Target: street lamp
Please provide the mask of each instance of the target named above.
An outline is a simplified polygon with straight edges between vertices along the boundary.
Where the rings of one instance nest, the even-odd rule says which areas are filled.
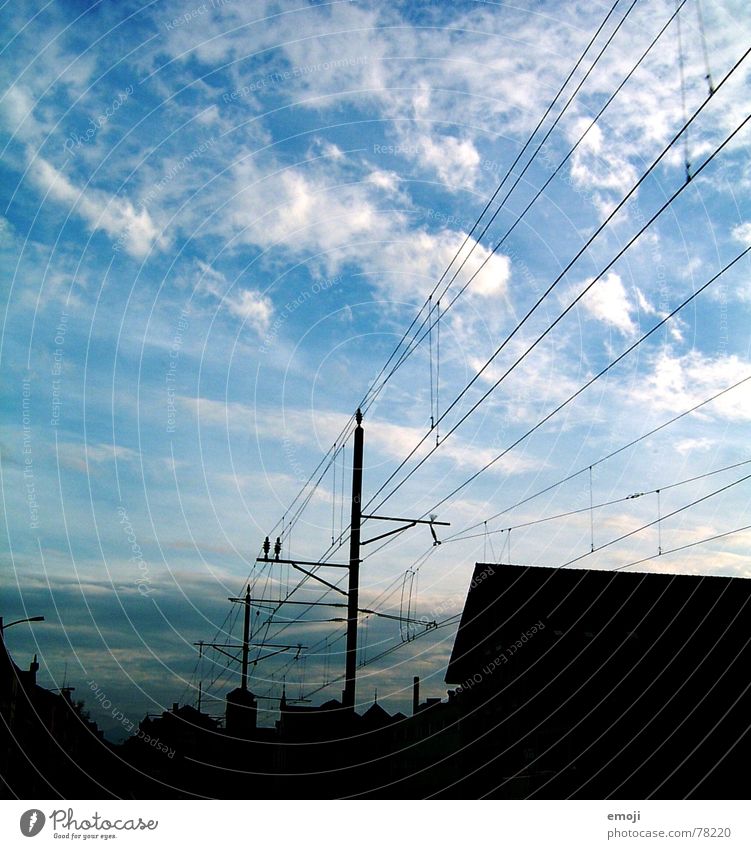
[[[6,629],[18,624],[26,622],[36,622],[45,621],[45,616],[35,616],[33,617],[16,620],[10,623],[6,624],[3,623],[3,619],[4,618],[0,617],[0,634]]]

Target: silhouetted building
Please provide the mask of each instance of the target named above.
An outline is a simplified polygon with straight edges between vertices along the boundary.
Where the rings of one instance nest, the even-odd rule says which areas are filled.
[[[292,743],[299,743],[332,740],[340,737],[347,732],[349,726],[359,722],[360,716],[345,709],[339,700],[332,699],[318,706],[289,702],[284,691],[280,704],[280,718],[277,724],[280,739]]]
[[[541,798],[745,797],[742,780],[751,752],[751,699],[749,695],[751,648],[751,581],[735,578],[476,564],[446,674],[449,698],[420,697],[420,679],[413,679],[413,715],[391,714],[376,699],[359,715],[334,698],[319,706],[290,702],[284,692],[276,728],[258,728],[256,697],[241,688],[227,694],[225,722],[185,704],[143,720],[134,736],[118,747],[108,744],[66,691],[54,694],[36,685],[36,662],[26,671],[19,670],[2,647],[0,654],[1,765],[8,793],[25,798],[127,796],[137,797],[296,798],[374,797],[381,798]]]
[[[58,692],[48,690],[35,683],[39,665],[35,656],[28,671],[21,670],[12,660],[0,633],[0,779],[5,797],[15,798],[100,797],[109,794],[107,780],[112,748],[105,740],[96,723],[90,721],[79,703],[74,703],[71,697],[72,688],[64,688]]]
[[[254,695],[249,691],[239,687],[227,694],[226,701],[225,727],[228,734],[241,738],[249,738],[254,735],[257,727],[257,702]]]
[[[751,650],[751,581],[738,578],[476,564],[446,676],[447,682],[459,686],[455,700],[461,706],[462,756],[454,771],[465,778],[449,794],[462,796],[615,797],[743,797],[747,791],[735,778],[747,767],[751,719],[749,690]]]
[[[373,703],[362,715],[361,727],[367,731],[383,729],[389,727],[392,723],[392,716],[374,699]]]

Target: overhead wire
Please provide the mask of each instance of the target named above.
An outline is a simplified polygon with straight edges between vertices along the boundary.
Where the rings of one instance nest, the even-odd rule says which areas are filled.
[[[602,30],[618,4],[618,0],[616,1],[592,37],[564,82],[549,105],[536,127],[530,135],[488,203],[458,250],[445,270],[426,302],[430,304],[432,296],[437,290],[441,282],[448,273],[452,265],[461,253],[468,240],[497,196],[523,154],[532,142],[537,132],[544,122],[567,85],[580,65],[599,34]],[[584,78],[578,85],[574,94],[569,99],[554,122],[557,123],[560,118],[572,101],[575,94],[580,90],[583,83],[587,78],[603,54],[605,49],[611,42],[614,36],[622,25],[637,1],[633,1],[613,32],[608,39],[604,48],[602,48],[594,61],[586,73]],[[380,370],[379,377],[383,372],[414,325],[420,313],[419,312],[403,336],[401,341],[387,361],[386,366]],[[378,376],[364,397],[360,406],[366,409],[368,409],[374,398],[370,398],[371,394],[378,379]],[[376,394],[375,397],[379,394],[385,384],[393,374],[393,372],[387,376],[385,381],[375,390]],[[313,489],[301,506],[304,509],[311,497],[315,488]],[[542,145],[540,143],[532,158],[536,155]],[[552,128],[546,133],[545,140],[550,134]],[[346,427],[349,427],[353,419],[351,418]],[[300,583],[305,583],[305,577]],[[493,217],[498,214],[498,209]],[[487,226],[483,232],[487,231]]]
[[[493,214],[487,222],[472,248],[464,258],[444,289],[440,297],[443,297],[466,264],[476,246],[488,231],[514,190],[519,184],[534,160],[580,91],[632,11],[638,0],[633,0],[614,29],[554,120],[550,125],[530,157],[522,169],[517,175],[509,190],[501,201]],[[515,161],[510,170],[518,163],[520,156]],[[688,0],[679,0],[681,6]],[[498,244],[491,254],[499,248]]]
[[[668,198],[637,232],[616,254],[531,344],[450,429],[441,442],[443,444],[495,390],[500,384],[557,325],[654,222],[690,184],[684,182]],[[444,418],[493,362],[538,306],[560,281],[597,236],[665,155],[680,136],[680,130],[650,167],[592,235],[547,289],[469,382],[458,394],[439,418]],[[431,449],[412,469],[374,508],[370,506],[427,439],[425,434],[367,502],[366,509],[378,509],[437,451],[437,446]],[[693,176],[697,177],[712,162],[746,125],[751,118],[750,113],[701,164]],[[706,103],[707,98],[688,122],[693,121]],[[734,70],[751,51],[749,47],[741,59],[734,66]],[[722,79],[721,85],[728,79],[732,71]]]
[[[713,470],[653,489],[628,495],[560,513],[516,524],[506,527],[474,534],[459,535],[443,541],[448,544],[482,537],[486,535],[495,534],[525,528],[552,521],[627,502],[632,501],[645,496],[662,492],[704,479],[751,463],[751,458]]]
[[[594,461],[512,504],[482,521],[466,527],[445,538],[444,543],[471,538],[467,533],[492,521],[572,480],[590,468],[594,468],[644,441],[686,417],[708,405],[750,381],[751,375],[749,375],[722,389],[626,443],[611,451]],[[414,562],[410,568],[416,571],[437,551],[431,544]],[[366,560],[388,545],[390,541],[386,540],[364,558]],[[716,471],[725,471],[736,466],[732,465]],[[398,586],[400,575],[392,582]],[[665,490],[671,485],[661,487]]]
[[[607,373],[636,348],[645,341],[679,312],[751,251],[750,244],[720,270],[651,328],[637,340],[626,348],[619,356],[598,372],[564,401],[504,450],[433,506],[425,515],[434,511],[482,474],[526,438],[537,430],[593,384]],[[746,124],[751,118],[750,114],[742,123],[739,128]],[[729,138],[733,136],[738,130],[736,129]]]
[[[739,528],[666,551],[665,554],[672,553],[722,538],[751,529],[751,524]],[[699,503],[749,479],[751,474],[736,481],[686,505],[668,515],[675,515]],[[436,627],[428,631],[416,634],[413,639],[417,639],[436,630],[455,624],[462,614],[458,613],[450,616],[438,623]],[[401,642],[368,659],[367,665],[374,663],[402,647],[406,642]],[[344,679],[345,675],[343,674],[332,679],[326,684],[307,693],[308,698],[330,685]],[[603,548],[643,530],[654,524],[653,522],[623,536],[600,547]],[[613,568],[614,571],[654,559],[656,555]],[[577,560],[572,560],[558,568],[564,568]],[[577,559],[588,556],[592,552],[588,552]]]
[[[454,254],[427,298],[395,347],[363,399],[360,406],[364,409],[369,405],[369,397],[381,375],[385,372],[393,358],[398,352],[425,308],[430,302],[453,265],[461,254],[485,215],[492,205],[516,166],[552,110],[558,100],[617,7],[620,0],[615,0],[604,18],[587,44],[534,128],[506,172],[504,176],[459,247]]]
[[[626,443],[611,451],[589,464],[520,500],[485,520],[469,526],[444,539],[444,543],[449,543],[453,541],[465,538],[467,532],[476,529],[497,518],[574,479],[591,467],[595,467],[632,448],[638,444],[729,393],[741,386],[751,381],[751,374],[732,384],[731,384]],[[418,571],[426,560],[435,553],[436,549],[430,546],[423,554],[415,560],[411,568]],[[723,471],[735,467],[730,466],[716,471]],[[491,547],[491,551],[495,562],[495,555]],[[661,487],[667,489],[670,485]],[[388,543],[384,542],[382,547]]]
[[[612,368],[706,289],[751,251],[751,244],[724,267],[690,295],[670,313],[666,315],[647,332],[557,407],[500,453],[422,515],[427,516],[433,512],[534,432]],[[613,451],[591,465],[595,466],[613,457],[678,420],[751,380],[751,375],[733,384],[628,443]],[[450,542],[457,538],[459,534],[479,527],[487,522],[572,479],[588,469],[587,465],[580,469],[487,519],[449,537],[443,542]],[[378,547],[377,551],[389,544],[392,540],[386,540]]]
[[[525,148],[520,152],[520,156],[531,141],[537,131],[542,124],[545,118],[550,111],[568,82],[571,78],[576,69],[581,63],[581,62],[588,51],[590,46],[594,41],[596,37],[602,29],[607,20],[614,10],[617,3],[613,5],[613,6],[603,22],[598,29],[585,50],[582,54],[574,67],[559,91],[559,92],[553,100],[540,121],[537,127],[533,133],[529,138],[527,144],[525,144]],[[505,180],[508,176],[508,173],[496,192],[491,200],[488,204],[478,220],[478,222],[481,220],[482,216],[487,209],[492,204],[493,200],[497,195],[504,184]],[[306,506],[313,494],[315,490],[316,486],[314,486],[302,505],[302,510]],[[327,455],[324,455],[324,457],[311,475],[309,481],[313,479],[317,470],[320,469],[321,465],[325,462]],[[352,421],[353,417],[351,417],[350,420],[345,427],[342,432],[343,434],[347,429],[347,428],[351,426]],[[296,515],[290,522],[290,530],[297,518]],[[451,263],[442,277],[443,280],[451,265]],[[335,449],[336,441],[334,444],[333,458],[335,459],[335,453],[336,455]],[[461,252],[462,248],[460,248],[456,255],[457,257]],[[369,395],[371,390],[368,390],[365,397]],[[471,232],[472,232],[476,229],[476,225],[474,226]],[[299,495],[292,501],[294,505],[295,501]],[[514,164],[518,161],[519,157],[518,156],[514,163]],[[298,515],[302,511],[298,511]],[[301,491],[302,492],[304,491],[304,487]],[[509,175],[511,171],[509,168]],[[600,54],[602,56],[602,50]],[[440,279],[438,285],[440,285]],[[632,5],[631,9],[633,7],[633,3]],[[512,169],[514,166],[512,164]],[[323,476],[321,474],[321,479]],[[303,579],[303,583],[304,581],[306,579]],[[623,20],[620,22],[623,23]],[[331,449],[328,450],[331,452]],[[681,6],[683,5],[681,2]],[[611,39],[612,41],[612,34]],[[466,245],[466,239],[465,242]],[[406,333],[405,336],[406,339]],[[625,15],[624,18],[625,20]],[[591,72],[591,67],[590,70]],[[453,259],[452,262],[453,264]],[[388,360],[387,363],[388,365]],[[325,475],[325,470],[324,473]]]
[[[746,531],[751,530],[751,525],[747,525],[742,527],[708,537],[686,544],[662,551],[660,554],[647,557],[614,567],[611,571],[617,571],[647,562],[655,559],[682,551]]]
[[[419,632],[414,636],[410,642],[412,642],[436,631],[454,625],[461,617],[462,613],[456,613],[437,623],[436,626],[428,631]],[[408,644],[405,640],[400,642],[369,658],[364,666],[371,665],[386,656]],[[345,674],[342,674],[330,680],[326,686],[333,684],[345,679]],[[324,689],[324,685],[308,692],[305,696],[308,698]]]
[[[395,593],[399,592],[402,581],[402,575],[401,573],[392,580],[390,584],[369,603],[370,607],[377,608],[379,604],[384,605]],[[347,634],[342,630],[337,636],[337,631],[333,631],[319,640],[308,649],[309,656],[315,654],[315,652],[325,644],[329,649],[337,643],[342,641]],[[284,629],[285,626],[274,634],[275,639]],[[428,555],[429,557],[436,549],[431,549]],[[289,664],[286,664],[281,667],[282,672]],[[320,597],[322,598],[329,592],[327,591]]]
[[[526,214],[576,151],[586,136],[596,124],[613,101],[660,39],[678,13],[676,9],[620,83],[607,99],[598,112],[567,153],[520,214],[516,216],[514,223],[506,231],[503,236],[491,249],[480,265],[452,298],[445,309],[444,314],[453,306],[518,225],[524,218]],[[405,351],[385,379],[390,379],[397,370],[422,342],[430,331],[430,326],[418,339],[417,335],[424,325],[424,321]],[[519,184],[523,171],[513,185],[503,202],[507,200],[513,190]],[[679,9],[688,1],[682,0]],[[539,145],[533,157],[539,152]],[[446,294],[446,288],[441,296]]]
[[[433,381],[433,352],[432,329],[432,320],[429,319],[429,358],[430,380],[430,428],[433,429],[434,425],[434,404]],[[431,316],[432,310],[432,304],[427,315]],[[429,302],[432,298],[432,294],[429,299]]]
[[[455,614],[440,622],[429,631],[418,632],[405,638],[403,633],[400,643],[391,647],[361,663],[360,667],[373,663],[404,645],[428,633],[453,623],[462,614]],[[664,520],[679,514],[744,482],[751,479],[751,474],[744,476],[705,495],[697,498],[660,518]],[[660,520],[654,520],[609,541],[597,547],[594,552],[590,551],[569,560],[562,564],[557,568],[565,568],[576,562],[637,534],[655,525]],[[749,529],[751,525],[740,528],[664,552],[665,554],[672,553]],[[341,675],[307,694],[309,697],[329,685],[343,679],[345,675]],[[653,559],[658,555],[655,555],[614,568],[621,569]],[[679,482],[670,486],[678,486],[690,481],[699,479],[709,475],[702,475],[686,481]],[[742,462],[711,473],[712,474],[745,464],[751,461]]]
[[[516,164],[524,153],[542,124],[550,112],[568,83],[583,60],[589,49],[596,39],[617,6],[620,0],[616,0],[574,66],[564,82],[539,121],[535,129],[529,137],[496,190],[490,199],[461,245],[454,255],[436,284],[428,298],[426,303],[430,305],[432,297],[467,243],[472,234],[479,224],[484,215],[490,207],[510,175]],[[399,343],[387,360],[384,366],[371,384],[371,386],[363,397],[359,405],[363,409],[369,408],[373,401],[370,397],[378,380],[383,373],[414,325],[426,304],[423,304]],[[329,453],[335,455],[336,445],[337,441],[346,438],[344,435],[354,422],[354,416],[353,414],[343,428],[334,444],[320,462],[291,504],[287,511],[288,513],[301,496],[305,489],[311,482],[322,465],[328,457]],[[377,391],[376,398],[380,392],[387,381],[384,381]],[[312,496],[312,492],[305,500],[303,504],[307,504]],[[272,534],[278,528],[279,522],[272,529]],[[629,11],[635,4],[638,0],[633,0]],[[328,470],[328,463],[323,473]]]
[[[443,542],[450,542],[459,535],[475,529],[548,492],[557,487],[569,482],[579,475],[587,471],[590,466],[593,468],[625,451],[714,401],[750,381],[750,374],[662,423],[593,462],[588,466],[584,466],[547,486],[494,514],[486,519],[445,538]]]
[[[366,397],[368,397],[368,395],[369,395],[371,390],[368,390],[368,393],[366,393]],[[319,463],[319,466],[316,468],[320,468],[321,463],[320,465]],[[706,165],[708,163],[705,162],[704,164]],[[728,77],[725,78],[726,80],[727,78]],[[723,78],[723,83],[724,81],[724,80]],[[721,82],[720,86],[722,84]],[[313,477],[313,476],[314,475],[310,476]],[[443,417],[442,415],[441,418]],[[304,578],[303,581],[304,583]],[[744,57],[745,59],[745,56]],[[742,61],[742,60],[741,59],[741,61]],[[719,86],[718,87],[719,89]],[[697,114],[698,114],[698,113],[697,112]],[[694,115],[694,117],[695,117],[695,116]],[[692,119],[693,121],[693,118]],[[745,122],[744,121],[744,123],[745,123]],[[713,155],[714,155],[714,154],[713,153]],[[703,166],[702,165],[702,167],[703,167]],[[310,496],[309,495],[309,497],[310,497]],[[309,501],[309,498],[308,499]],[[341,543],[340,542],[340,544],[341,544]],[[327,592],[328,592],[328,591],[327,590]],[[325,596],[325,593],[324,594]]]
[[[370,602],[370,606],[375,607],[388,601],[399,589],[402,576],[401,574],[396,576],[384,590]],[[334,631],[323,637],[316,643],[312,644],[308,650],[308,654],[312,655],[325,643],[329,648],[344,639],[346,634],[343,630],[336,636],[337,632]],[[287,627],[284,626],[274,633],[274,639],[282,633]],[[320,596],[318,600],[322,600],[329,591],[327,590]],[[289,664],[288,663],[281,667],[282,672]]]
[[[751,479],[750,473],[705,495],[695,499],[689,503],[635,529],[610,540],[595,548],[594,552],[588,551],[561,564],[559,568],[564,568],[602,550],[625,540],[670,518],[691,508]]]
[[[503,342],[440,416],[441,420],[448,414],[491,364],[539,306],[564,277],[575,263],[585,252],[623,206],[667,154],[689,125],[693,122],[710,100],[708,96],[689,119],[673,137],[660,154],[629,191],[590,236],[583,246],[505,338]],[[685,182],[647,222],[616,256],[591,282],[568,309],[572,308],[575,304],[626,251],[637,239],[686,187]],[[415,453],[425,441],[430,433],[426,433],[374,494],[366,506],[370,505]],[[701,164],[695,176],[701,172],[745,124],[748,118]],[[718,91],[751,52],[749,47],[723,78],[718,86]],[[480,400],[452,429],[447,436],[456,429],[497,386],[503,378],[500,379],[483,396]],[[538,343],[567,313],[567,309],[558,318],[538,340]],[[435,450],[434,448],[418,465],[422,465]],[[528,349],[518,362],[532,349]]]

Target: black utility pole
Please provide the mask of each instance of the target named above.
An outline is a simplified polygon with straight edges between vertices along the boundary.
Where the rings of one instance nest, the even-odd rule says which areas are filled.
[[[244,692],[248,690],[248,665],[249,653],[250,631],[250,615],[251,611],[250,586],[248,583],[245,596],[243,600],[245,605],[244,618],[244,624],[242,648],[242,663],[241,688]]]
[[[345,710],[354,711],[356,704],[357,644],[358,638],[358,614],[362,612],[384,618],[423,625],[428,629],[436,627],[436,623],[413,619],[409,616],[387,614],[359,606],[359,576],[361,547],[387,537],[401,533],[417,525],[429,525],[435,547],[441,544],[435,532],[435,526],[449,526],[448,522],[438,522],[433,514],[427,519],[416,519],[362,514],[363,457],[364,453],[364,431],[362,427],[362,411],[358,408],[356,414],[356,427],[354,435],[349,563],[313,561],[281,558],[281,539],[277,538],[274,548],[274,560],[270,559],[271,543],[269,537],[265,538],[262,548],[263,554],[256,562],[277,565],[289,564],[298,571],[326,586],[330,590],[347,597],[347,620],[345,662],[345,685],[342,695],[342,705]],[[401,526],[366,540],[361,540],[361,523],[363,519],[403,523]],[[347,569],[349,580],[347,591],[303,566]],[[321,606],[344,607],[343,603],[312,602],[292,600],[288,598],[256,599],[256,603],[279,606],[286,604],[303,604],[307,606]],[[248,614],[252,600],[248,591],[245,596],[246,610],[246,629],[243,647],[243,670],[247,664]],[[226,652],[227,647],[209,643],[217,650]],[[283,651],[294,647],[290,646],[278,646]],[[235,603],[244,599],[232,598]],[[271,657],[277,652],[259,658]],[[274,644],[262,643],[269,648]]]
[[[357,426],[354,433],[351,520],[350,529],[350,546],[346,648],[345,688],[343,692],[343,707],[354,710],[356,699],[356,672],[359,593],[360,544],[361,536],[362,484],[364,432],[362,426],[362,414],[359,407],[356,413]]]

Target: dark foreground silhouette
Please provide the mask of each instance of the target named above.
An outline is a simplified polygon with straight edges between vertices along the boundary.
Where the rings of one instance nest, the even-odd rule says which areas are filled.
[[[416,690],[412,716],[391,715],[377,702],[355,714],[335,700],[313,707],[282,702],[276,728],[257,728],[257,704],[251,693],[237,689],[228,695],[223,724],[185,704],[143,721],[137,735],[118,747],[108,742],[66,691],[54,694],[36,685],[34,663],[28,672],[19,669],[2,646],[0,652],[0,768],[5,796],[24,798],[334,798],[356,796],[379,798],[649,798],[746,798],[747,786],[739,780],[751,752],[751,648],[751,582],[746,579],[476,564],[447,672],[448,698],[420,701]]]

